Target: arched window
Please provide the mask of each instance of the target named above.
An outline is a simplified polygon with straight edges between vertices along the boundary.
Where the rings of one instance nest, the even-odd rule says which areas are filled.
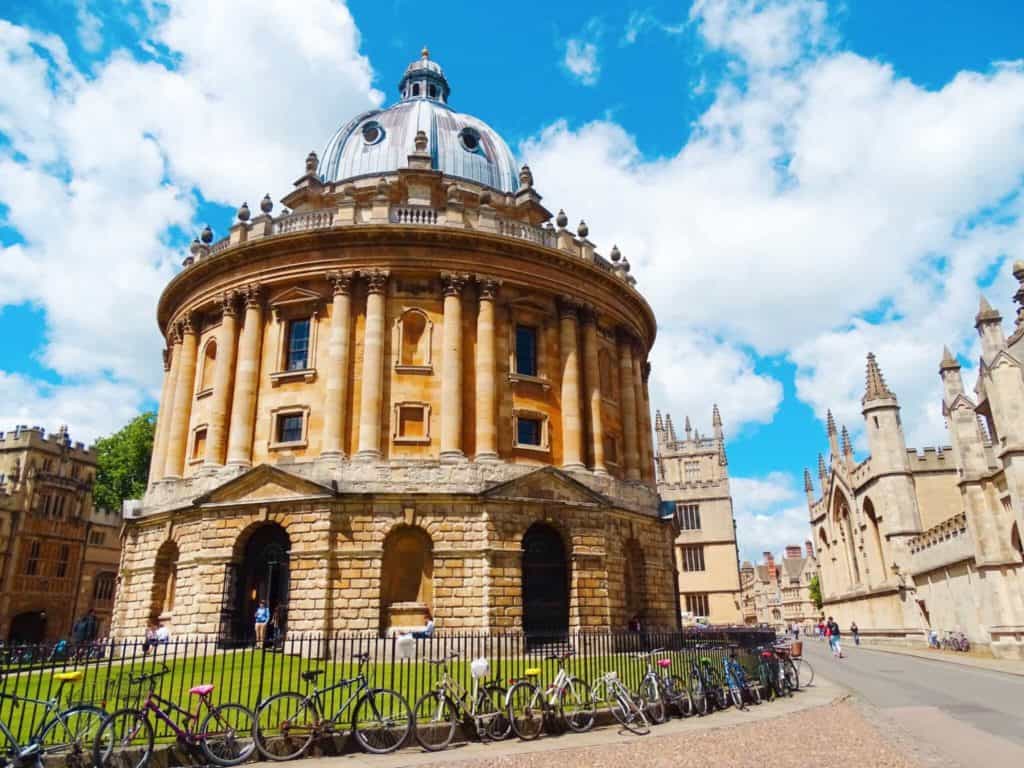
[[[155,618],[172,614],[174,609],[179,549],[176,542],[169,540],[162,545],[158,551],[154,565],[153,584],[151,596],[150,615]]]
[[[884,581],[887,573],[885,549],[880,531],[877,514],[873,504],[870,498],[866,498],[863,505],[868,531],[868,535],[871,540],[879,567],[879,573],[875,574],[874,581],[879,582]]]
[[[381,631],[385,632],[392,627],[418,627],[425,625],[427,612],[432,609],[433,595],[432,591],[433,567],[432,541],[429,535],[420,527],[403,525],[390,533],[385,539],[382,563],[381,586]]]
[[[396,321],[396,345],[399,351],[396,367],[400,372],[416,372],[429,371],[431,366],[431,348],[432,322],[421,309],[406,309]]]
[[[601,349],[598,354],[599,374],[601,390],[602,396],[612,400],[616,400],[616,377],[614,373],[610,356],[606,349]]]
[[[204,347],[204,351],[200,383],[200,392],[212,389],[215,375],[217,351],[217,345],[215,340],[211,339]]]
[[[417,82],[417,84],[413,84],[412,89],[412,94],[414,97],[420,95],[420,86]]]

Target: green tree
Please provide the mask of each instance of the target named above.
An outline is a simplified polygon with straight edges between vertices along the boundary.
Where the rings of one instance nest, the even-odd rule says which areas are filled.
[[[155,433],[155,413],[147,412],[138,416],[117,432],[96,441],[97,473],[93,490],[94,504],[98,508],[120,511],[123,500],[141,498],[146,489]]]
[[[821,609],[823,605],[819,576],[816,574],[812,576],[809,586],[810,596],[817,609]]]

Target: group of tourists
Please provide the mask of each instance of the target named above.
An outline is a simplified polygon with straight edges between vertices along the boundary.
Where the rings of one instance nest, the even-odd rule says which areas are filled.
[[[841,640],[842,634],[838,623],[830,615],[827,620],[823,617],[816,626],[818,638],[827,640],[831,651],[835,658],[843,658],[841,646]],[[859,628],[856,622],[851,622],[850,631],[856,645],[859,645]]]

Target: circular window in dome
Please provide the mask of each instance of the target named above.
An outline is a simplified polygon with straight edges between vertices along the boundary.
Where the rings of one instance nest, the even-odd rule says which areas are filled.
[[[379,143],[384,138],[384,129],[377,121],[371,121],[363,125],[361,130],[362,136],[366,144],[372,145]]]
[[[464,127],[459,134],[460,143],[465,150],[472,153],[476,153],[480,152],[481,137],[479,132],[475,129],[470,127]]]

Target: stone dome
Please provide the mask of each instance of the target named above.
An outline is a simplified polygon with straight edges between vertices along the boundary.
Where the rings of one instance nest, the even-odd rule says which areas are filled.
[[[519,186],[515,158],[499,134],[478,118],[454,111],[447,103],[450,88],[441,67],[429,58],[429,53],[425,48],[420,59],[410,64],[399,84],[400,101],[387,108],[367,111],[342,125],[327,143],[318,171],[324,183],[392,173],[408,165],[408,156],[415,151],[414,140],[418,131],[423,131],[428,139],[427,151],[431,157],[431,167],[453,177],[466,179],[505,193],[515,193]]]

